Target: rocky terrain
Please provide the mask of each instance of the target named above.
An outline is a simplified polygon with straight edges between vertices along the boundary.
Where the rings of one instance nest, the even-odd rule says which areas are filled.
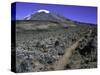
[[[96,25],[84,24],[68,20],[66,22],[62,22],[61,20],[60,24],[58,21],[50,21],[51,19],[49,21],[33,20],[17,21],[16,24],[16,72],[30,72],[49,71],[60,70],[75,69],[94,68],[98,67],[97,66],[97,27]]]
[[[97,38],[96,27],[94,26],[77,26],[73,27],[69,27],[64,29],[63,28],[58,29],[46,30],[35,30],[37,31],[27,30],[19,32],[16,33],[16,68],[17,72],[21,72],[36,71],[43,71],[56,70],[55,63],[60,60],[60,63],[65,62],[66,62],[63,67],[63,68],[58,68],[61,69],[73,69],[90,68],[96,68],[97,66]],[[68,50],[72,52],[72,54],[68,54],[68,58],[64,58],[64,60],[63,61],[59,59],[62,59],[68,51]],[[78,40],[78,43],[76,47],[74,48],[73,52],[69,49],[77,42]],[[56,66],[60,65],[60,67],[61,67],[61,64],[59,64]],[[68,49],[66,48],[70,48]],[[80,39],[82,40],[79,40]]]

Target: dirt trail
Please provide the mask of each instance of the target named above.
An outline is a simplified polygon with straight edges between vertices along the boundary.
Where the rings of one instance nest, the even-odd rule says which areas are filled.
[[[79,42],[83,40],[85,38],[83,37],[82,37],[77,41],[70,47],[65,49],[66,52],[65,53],[59,60],[49,67],[52,68],[55,70],[63,70],[65,66],[69,63],[70,59],[70,58],[72,54],[79,45]],[[91,29],[88,36],[90,36],[92,32]]]
[[[79,40],[70,47],[64,50],[66,51],[64,55],[63,54],[62,58],[58,59],[60,60],[56,62],[51,66],[55,69],[53,70],[60,70],[64,69],[64,65],[65,67],[67,63],[68,64],[71,56],[72,54],[75,50],[79,43],[79,41],[82,39]]]

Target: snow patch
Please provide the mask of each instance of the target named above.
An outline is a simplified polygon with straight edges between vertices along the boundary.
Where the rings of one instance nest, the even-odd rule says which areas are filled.
[[[36,11],[40,13],[41,12],[50,13],[50,11],[43,9]]]
[[[25,20],[30,20],[31,16],[30,14],[24,17]]]

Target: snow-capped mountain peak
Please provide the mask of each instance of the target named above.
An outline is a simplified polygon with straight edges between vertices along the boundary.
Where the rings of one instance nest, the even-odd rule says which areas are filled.
[[[50,13],[50,11],[43,9],[36,11],[40,13],[42,12],[49,13]]]
[[[31,14],[23,19],[26,20],[33,20],[36,21],[34,20],[41,21],[48,21],[61,23],[62,22],[66,22],[66,18],[56,13],[48,11],[49,10],[42,9],[37,11],[36,12]]]

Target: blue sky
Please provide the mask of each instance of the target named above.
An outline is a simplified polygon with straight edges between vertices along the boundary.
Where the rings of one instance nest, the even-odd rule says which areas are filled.
[[[34,13],[39,10],[41,9],[45,9],[51,12],[54,12],[59,14],[67,18],[81,22],[90,23],[97,24],[97,7],[82,6],[67,5],[59,5],[55,4],[57,5],[53,4],[45,4],[35,3],[31,3],[17,2],[16,5],[16,18],[17,20],[21,20],[26,16],[30,14]]]

